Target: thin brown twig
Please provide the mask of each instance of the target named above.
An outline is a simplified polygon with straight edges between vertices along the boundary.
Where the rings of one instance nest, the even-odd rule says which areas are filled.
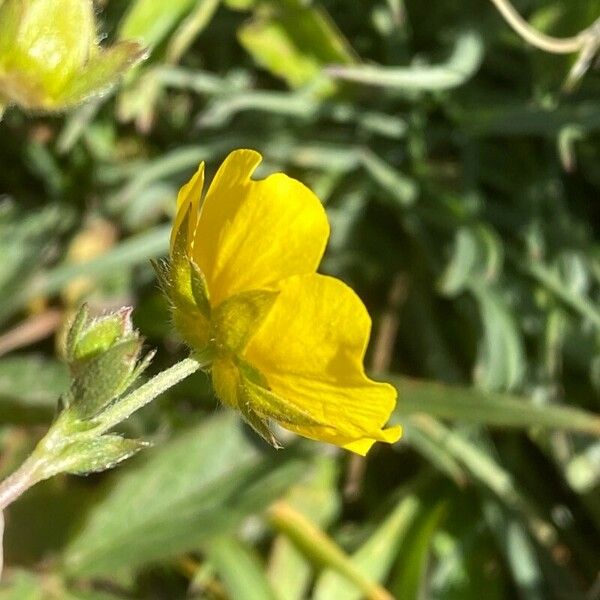
[[[391,362],[399,325],[399,310],[406,298],[408,286],[406,276],[398,273],[394,278],[389,291],[386,308],[381,318],[376,337],[370,366],[373,373],[382,373],[388,370]],[[348,500],[354,500],[359,496],[364,476],[366,463],[364,457],[353,454],[348,463],[344,491],[344,497]]]
[[[62,321],[63,311],[56,309],[49,309],[42,313],[30,317],[23,321],[7,332],[0,336],[0,356],[12,351],[34,343],[46,338],[56,330]]]

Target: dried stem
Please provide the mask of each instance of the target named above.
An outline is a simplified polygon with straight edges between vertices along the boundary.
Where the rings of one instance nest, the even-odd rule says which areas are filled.
[[[600,34],[600,19],[596,20],[592,25],[574,36],[566,38],[559,38],[547,35],[539,31],[530,25],[517,11],[509,0],[491,0],[506,21],[520,37],[533,46],[550,53],[559,54],[567,54],[580,52],[591,46],[597,45]]]
[[[406,299],[408,292],[408,284],[406,276],[402,274],[397,274],[393,281],[388,294],[387,305],[381,319],[375,340],[371,363],[371,371],[376,374],[388,371],[391,362],[399,325],[399,309]],[[343,496],[349,501],[355,500],[359,496],[364,478],[366,463],[364,457],[357,455],[352,455],[348,464]]]

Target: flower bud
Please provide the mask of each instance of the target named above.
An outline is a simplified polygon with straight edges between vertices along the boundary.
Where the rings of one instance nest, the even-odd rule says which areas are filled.
[[[119,398],[148,365],[153,355],[149,354],[140,360],[142,341],[137,331],[133,329],[131,321],[131,309],[127,308],[96,319],[90,319],[86,308],[84,305],[75,317],[67,337],[65,353],[73,376],[73,380],[70,390],[63,398],[63,405],[73,411],[79,419],[88,419],[98,414],[113,401]]]
[[[143,57],[143,50],[138,44],[131,42],[122,42],[103,50],[98,43],[92,0],[4,0],[0,5],[0,105],[17,104],[26,109],[60,111],[106,90],[124,71]]]

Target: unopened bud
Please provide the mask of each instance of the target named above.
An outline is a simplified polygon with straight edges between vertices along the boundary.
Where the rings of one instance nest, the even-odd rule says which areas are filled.
[[[143,57],[144,51],[138,44],[131,42],[121,42],[107,49],[101,48],[98,43],[92,0],[4,0],[0,5],[0,105],[17,104],[26,109],[50,111],[59,111],[79,103],[106,90],[126,70]]]

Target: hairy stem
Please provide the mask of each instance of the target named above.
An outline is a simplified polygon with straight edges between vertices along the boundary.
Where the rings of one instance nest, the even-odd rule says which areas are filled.
[[[17,470],[0,483],[0,512],[15,500],[30,487],[39,481],[39,475],[40,459],[33,453]]]
[[[40,481],[56,473],[52,468],[52,462],[56,455],[56,450],[62,448],[70,441],[91,439],[99,436],[129,417],[133,413],[147,404],[168,389],[198,370],[208,365],[205,361],[188,358],[161,372],[125,397],[106,409],[99,418],[99,425],[83,431],[69,432],[69,419],[59,417],[54,423],[28,459],[15,472],[0,483],[0,512],[18,498],[28,489]],[[60,416],[69,417],[66,413]]]
[[[97,435],[110,429],[127,418],[133,413],[147,404],[164,392],[206,365],[207,364],[190,357],[161,372],[124,398],[107,409],[103,412],[101,424],[88,432]]]

